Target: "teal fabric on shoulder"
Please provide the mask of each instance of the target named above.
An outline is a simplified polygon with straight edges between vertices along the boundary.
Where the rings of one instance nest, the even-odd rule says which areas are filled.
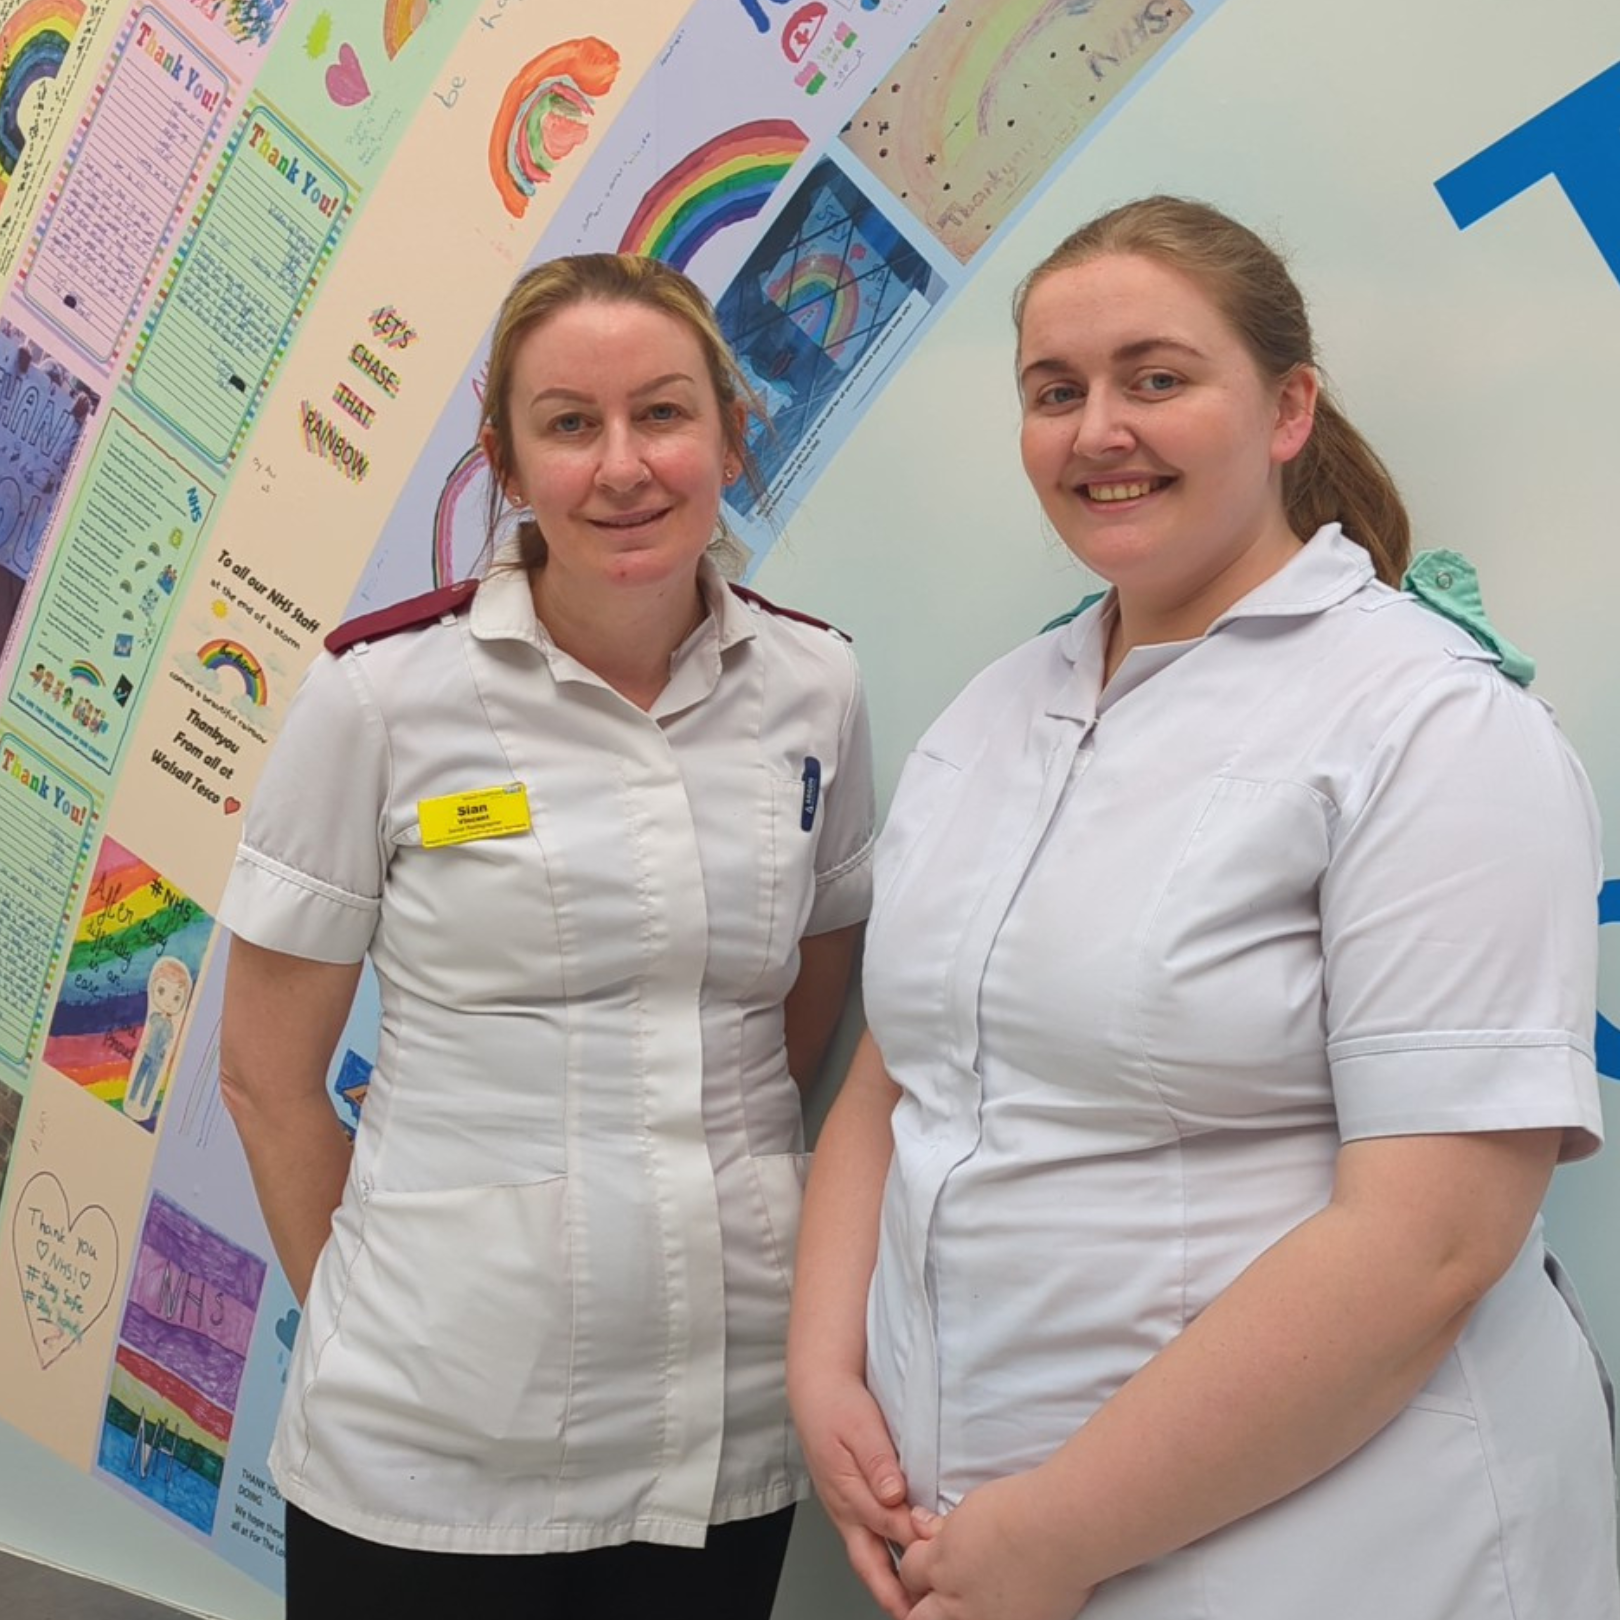
[[[1061,627],[1071,622],[1089,608],[1104,598],[1106,591],[1099,591],[1086,596],[1074,607],[1043,625],[1040,632],[1043,634]]]
[[[1536,663],[1498,631],[1489,619],[1482,600],[1477,574],[1472,564],[1458,552],[1443,550],[1427,550],[1414,557],[1403,579],[1402,587],[1430,608],[1465,629],[1476,642],[1496,656],[1502,673],[1521,686],[1529,687],[1535,675]]]

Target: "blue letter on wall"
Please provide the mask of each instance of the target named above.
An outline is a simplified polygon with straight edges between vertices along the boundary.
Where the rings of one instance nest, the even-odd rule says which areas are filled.
[[[1600,1013],[1598,1018],[1596,1036],[1596,1065],[1599,1072],[1613,1079],[1620,1079],[1620,1029]],[[1604,883],[1599,896],[1599,925],[1620,922],[1620,880],[1610,880]]]
[[[1458,227],[1465,228],[1543,179],[1555,178],[1614,275],[1620,280],[1620,99],[1620,64],[1616,64],[1509,133],[1436,182],[1437,190]]]

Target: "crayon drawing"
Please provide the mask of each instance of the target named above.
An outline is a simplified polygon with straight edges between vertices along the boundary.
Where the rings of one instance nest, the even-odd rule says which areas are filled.
[[[612,89],[620,65],[619,53],[598,38],[586,37],[557,44],[532,59],[507,86],[492,128],[489,146],[490,173],[504,208],[515,219],[522,219],[539,186],[549,182],[557,165],[587,139],[595,99]]]
[[[154,1194],[132,1268],[130,1289],[113,1366],[97,1463],[100,1470],[202,1533],[211,1533],[218,1506],[219,1486],[266,1269],[265,1261],[232,1243],[159,1194]]]
[[[428,19],[434,0],[385,0],[382,16],[382,29],[385,52],[389,59],[393,60]]]
[[[108,837],[102,846],[69,956],[65,981],[51,1022],[44,1053],[45,1062],[148,1130],[154,1130],[182,1037],[193,991],[213,927],[212,918],[144,861]]]
[[[263,47],[268,45],[289,4],[289,0],[216,0],[204,10],[233,41],[243,45]]]

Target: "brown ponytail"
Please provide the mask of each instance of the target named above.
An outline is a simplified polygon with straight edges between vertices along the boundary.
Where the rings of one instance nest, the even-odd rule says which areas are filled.
[[[1195,280],[1230,323],[1263,374],[1279,382],[1299,366],[1316,367],[1312,335],[1303,297],[1278,254],[1251,230],[1204,203],[1156,195],[1124,205],[1089,222],[1060,243],[1022,282],[1014,298],[1014,321],[1020,326],[1029,291],[1048,275],[1103,256],[1125,254],[1151,259]],[[1304,539],[1326,522],[1340,521],[1347,535],[1368,550],[1380,580],[1398,585],[1410,558],[1410,520],[1389,470],[1332,398],[1324,378],[1318,398],[1312,433],[1302,452],[1283,468],[1283,499],[1290,527]]]
[[[1293,531],[1306,538],[1324,523],[1336,521],[1370,553],[1380,580],[1398,586],[1410,559],[1410,521],[1392,477],[1374,450],[1348,420],[1334,400],[1323,389],[1317,401],[1311,435],[1300,454],[1284,468],[1283,489],[1286,512]]]

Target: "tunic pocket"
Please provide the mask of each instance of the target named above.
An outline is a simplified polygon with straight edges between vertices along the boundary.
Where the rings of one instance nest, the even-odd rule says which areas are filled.
[[[306,1406],[311,1432],[318,1440],[324,1424],[358,1438],[361,1449],[398,1460],[402,1451],[469,1459],[495,1471],[533,1471],[560,1461],[571,1377],[573,1313],[565,1176],[534,1183],[412,1192],[373,1191],[366,1200],[359,1248],[338,1313],[335,1334],[321,1353]]]

